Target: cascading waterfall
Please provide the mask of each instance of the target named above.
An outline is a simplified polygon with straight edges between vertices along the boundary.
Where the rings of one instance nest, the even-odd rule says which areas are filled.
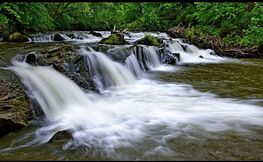
[[[80,49],[80,54],[85,56],[87,61],[87,66],[90,73],[94,82],[95,82],[97,88],[101,90],[111,86],[122,86],[131,83],[135,81],[135,76],[123,65],[117,62],[112,61],[112,60],[103,53],[95,51],[91,48],[89,48],[89,51],[83,48]]]
[[[175,53],[179,54],[180,59],[178,61],[179,65],[181,63],[214,63],[222,61],[226,61],[226,59],[225,58],[213,55],[214,51],[210,49],[205,49],[207,50],[202,49],[198,49],[196,46],[185,43],[180,39],[175,39],[171,41],[171,40],[166,41],[166,53],[167,51],[168,55],[175,54]]]
[[[10,69],[16,72],[19,76],[25,85],[29,88],[33,95],[39,103],[45,115],[49,121],[54,121],[66,111],[71,111],[72,107],[74,107],[74,104],[78,103],[78,105],[86,106],[90,104],[89,100],[78,86],[72,81],[60,73],[54,70],[50,67],[32,66],[24,62],[13,61],[14,66],[10,67]]]
[[[125,61],[125,65],[129,70],[133,72],[134,75],[138,78],[142,78],[143,74],[143,71],[142,71],[138,62],[135,55],[132,53],[130,56],[129,55]]]
[[[117,149],[133,148],[137,150],[138,145],[145,147],[141,151],[143,155],[153,154],[158,150],[161,152],[172,152],[169,147],[169,140],[182,136],[192,138],[195,134],[199,137],[207,134],[213,136],[214,132],[230,131],[249,132],[251,127],[263,126],[263,114],[262,107],[256,105],[252,105],[229,99],[221,99],[212,94],[204,93],[194,90],[191,86],[183,84],[169,84],[152,80],[145,79],[135,80],[144,76],[142,71],[155,70],[161,65],[159,51],[158,47],[144,46],[139,45],[133,48],[132,54],[127,57],[123,65],[110,59],[106,54],[95,51],[91,48],[80,48],[80,54],[86,57],[86,65],[90,74],[97,87],[101,91],[100,95],[92,93],[85,94],[78,85],[68,78],[51,67],[32,66],[24,62],[12,61],[13,65],[9,69],[16,72],[41,107],[47,120],[46,125],[36,130],[33,140],[24,145],[25,147],[37,144],[47,143],[57,132],[65,130],[69,132],[72,137],[63,147],[64,149],[83,146],[89,149],[112,153]],[[184,43],[180,40],[176,40],[168,43],[167,50],[171,53],[180,53],[180,62],[184,63],[213,62],[213,60],[224,60],[219,57],[210,55],[210,50],[201,50],[194,46]],[[113,86],[121,87],[108,90],[105,89]]]
[[[50,67],[32,66],[25,63],[12,62],[15,65],[9,68],[16,72],[23,82],[29,88],[36,99],[40,104],[48,121],[48,125],[38,129],[35,134],[34,140],[29,142],[22,147],[24,147],[36,144],[42,144],[47,142],[59,131],[66,130],[71,133],[72,137],[64,146],[65,149],[74,147],[83,146],[97,150],[99,152],[104,151],[109,153],[114,156],[113,151],[118,148],[132,147],[146,139],[152,143],[154,147],[158,148],[161,146],[169,150],[169,148],[166,144],[166,140],[177,137],[181,135],[191,135],[192,129],[196,132],[217,132],[229,130],[240,131],[245,131],[247,125],[259,126],[263,126],[263,113],[262,108],[254,105],[248,105],[236,102],[226,99],[219,99],[210,94],[204,94],[197,91],[186,85],[169,84],[143,79],[126,87],[112,91],[103,91],[101,96],[93,94],[89,94],[93,100],[90,100],[88,96],[72,81]]]
[[[52,42],[54,39],[54,35],[53,34],[49,34],[47,35],[37,36],[30,38],[30,41],[33,42]]]
[[[158,54],[158,48],[153,46],[149,46],[139,45],[134,47],[133,51],[136,56],[140,66],[144,71],[152,70],[157,67],[161,65],[160,60]]]

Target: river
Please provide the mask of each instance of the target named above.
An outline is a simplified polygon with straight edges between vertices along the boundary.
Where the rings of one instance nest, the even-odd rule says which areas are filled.
[[[41,121],[33,120],[31,126],[7,135],[0,138],[0,160],[7,160],[262,160],[263,156],[263,76],[263,59],[240,59],[222,58],[208,53],[193,46],[188,52],[178,50],[175,43],[173,48],[183,53],[180,62],[176,65],[163,65],[154,54],[154,49],[146,48],[151,52],[147,55],[150,71],[144,72],[137,61],[131,57],[124,65],[114,62],[102,53],[90,49],[82,49],[81,54],[86,56],[97,86],[100,90],[100,94],[91,92],[85,93],[73,82],[52,68],[31,66],[15,61],[11,67],[13,71],[17,72],[21,79],[34,93],[44,112],[46,119]],[[62,42],[52,42],[51,36],[45,36],[28,43],[1,43],[1,55],[11,58],[17,54],[41,50],[49,46],[59,46]],[[74,138],[64,141],[48,142],[51,137],[60,130],[70,130]],[[77,46],[87,46],[91,43],[96,43],[100,39],[86,36],[85,39],[65,42]],[[143,37],[143,33],[131,33],[130,42]],[[187,55],[191,52],[201,54],[204,58],[194,55]],[[101,32],[106,37],[109,32]],[[165,34],[161,33],[161,37],[167,37]],[[0,62],[4,66],[8,63]]]

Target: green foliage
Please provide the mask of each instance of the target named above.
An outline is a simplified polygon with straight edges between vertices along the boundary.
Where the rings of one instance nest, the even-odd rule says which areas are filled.
[[[52,30],[112,30],[115,25],[117,29],[124,29],[128,28],[131,31],[167,31],[170,27],[178,26],[187,28],[185,35],[192,39],[197,36],[202,37],[209,35],[222,38],[225,44],[235,44],[245,46],[258,46],[262,45],[263,10],[262,2],[249,2],[245,3],[227,2],[223,3],[199,2],[178,2],[172,3],[154,2],[146,2],[140,3],[136,2],[124,3],[117,2],[113,3],[97,2],[83,2],[71,3],[67,2],[47,3],[25,3],[21,2],[9,3],[5,2],[0,4],[0,34],[9,33],[17,31],[24,32],[38,32]]]

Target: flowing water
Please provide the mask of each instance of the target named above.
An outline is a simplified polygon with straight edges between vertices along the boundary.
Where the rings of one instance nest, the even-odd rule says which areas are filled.
[[[212,50],[203,50],[191,45],[185,44],[179,40],[175,40],[167,45],[172,53],[180,52],[181,59],[178,65],[162,65],[158,53],[154,47],[141,46],[138,50],[134,50],[123,64],[116,62],[101,52],[96,51],[89,47],[80,49],[79,54],[85,56],[87,66],[96,85],[100,90],[100,94],[90,92],[86,94],[72,81],[55,70],[51,67],[32,66],[21,62],[13,61],[10,70],[15,71],[40,105],[45,115],[45,119],[33,120],[32,126],[0,138],[0,160],[7,160],[263,160],[263,113],[262,60],[238,60],[218,57],[211,54]],[[67,130],[72,135],[72,139],[54,142],[48,142],[57,131]],[[140,51],[144,51],[144,58],[138,58]],[[185,50],[180,45],[187,45]],[[134,34],[138,37],[142,35]]]

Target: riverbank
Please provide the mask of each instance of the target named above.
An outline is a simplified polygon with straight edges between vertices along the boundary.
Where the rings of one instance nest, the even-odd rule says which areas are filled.
[[[175,38],[183,38],[187,43],[192,44],[202,49],[210,49],[214,50],[216,55],[223,56],[237,58],[263,58],[263,46],[248,47],[239,45],[237,42],[229,43],[230,42],[225,42],[223,37],[217,36],[212,36],[202,32],[193,28],[178,27],[174,27],[167,30],[167,33],[170,37]]]

